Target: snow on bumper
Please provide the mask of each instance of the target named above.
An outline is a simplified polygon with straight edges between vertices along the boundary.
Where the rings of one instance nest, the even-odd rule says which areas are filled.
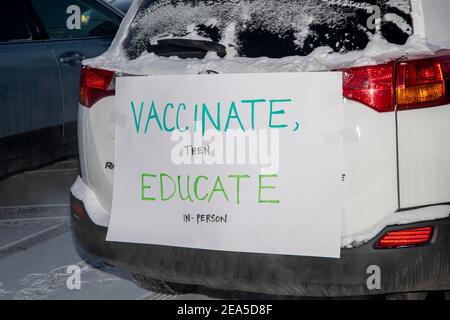
[[[94,191],[87,186],[84,182],[81,177],[78,177],[74,184],[71,188],[71,192],[74,197],[82,202],[90,219],[97,225],[105,227],[109,225],[110,214],[103,207],[100,203]]]
[[[450,205],[439,205],[410,210],[397,212],[388,216],[370,228],[362,232],[341,238],[341,248],[350,248],[359,246],[369,241],[381,232],[385,228],[389,226],[403,225],[446,218],[450,216]]]

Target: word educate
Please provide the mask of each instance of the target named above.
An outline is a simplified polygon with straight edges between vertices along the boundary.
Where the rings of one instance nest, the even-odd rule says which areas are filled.
[[[241,203],[241,188],[252,176],[245,174],[233,174],[226,177],[217,176],[213,178],[201,175],[194,177],[177,175],[179,176],[173,177],[166,173],[161,173],[157,175],[152,173],[141,173],[141,201],[171,201],[176,200],[193,202],[211,202],[213,199],[220,198],[228,202],[235,202],[237,205]],[[277,178],[277,174],[266,175],[258,174],[257,203],[279,204],[279,200],[272,199],[268,199],[266,194],[269,189],[275,190],[276,186],[269,184],[268,178]],[[231,189],[223,185],[234,185],[235,194]],[[158,191],[154,193],[155,185]],[[234,197],[230,196],[234,193]]]
[[[169,132],[178,131],[183,132],[193,128],[196,131],[199,124],[203,135],[208,125],[220,132],[228,132],[232,123],[236,123],[243,132],[247,129],[255,130],[255,116],[256,110],[264,109],[268,114],[268,127],[274,129],[279,129],[289,127],[279,119],[275,120],[275,116],[280,116],[285,114],[284,106],[293,101],[290,99],[254,99],[252,100],[241,100],[238,102],[232,101],[228,104],[224,106],[221,102],[217,102],[214,107],[209,106],[205,103],[195,104],[193,107],[189,108],[186,103],[181,102],[177,104],[169,102],[158,107],[154,100],[148,106],[143,100],[138,107],[133,100],[130,103],[134,121],[136,133],[142,133],[146,134],[152,130],[156,129],[162,132]],[[191,112],[192,124],[181,123],[180,119],[181,115],[186,112]],[[245,111],[241,108],[249,108],[251,116],[247,122],[243,121],[242,113]],[[299,125],[296,121],[294,132],[298,129]],[[170,123],[169,119],[174,119]],[[265,104],[266,108],[262,108]]]

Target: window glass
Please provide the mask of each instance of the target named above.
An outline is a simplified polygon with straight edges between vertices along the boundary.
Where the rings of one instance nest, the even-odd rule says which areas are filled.
[[[120,17],[95,1],[69,0],[30,0],[33,7],[47,32],[50,39],[60,39],[105,36],[114,36],[117,31],[121,21]]]
[[[2,8],[0,11],[0,42],[5,42],[27,40],[31,39],[31,36],[23,15],[16,1],[8,1],[1,4]]]
[[[134,0],[106,0],[108,3],[118,9],[124,13],[126,13],[130,7],[133,1]]]
[[[208,40],[218,42],[228,47],[233,47],[239,56],[248,57],[266,57],[277,58],[296,55],[306,56],[319,47],[328,46],[335,52],[347,52],[365,49],[375,34],[392,43],[404,44],[413,32],[410,0],[213,0],[144,0],[141,5],[129,29],[129,33],[124,43],[124,49],[130,59],[135,59],[146,51],[150,51],[152,43],[159,38],[166,38],[170,37]],[[374,27],[376,8],[379,12],[381,23],[378,29]]]

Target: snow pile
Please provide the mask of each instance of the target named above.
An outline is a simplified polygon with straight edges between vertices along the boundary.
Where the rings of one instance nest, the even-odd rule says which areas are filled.
[[[349,67],[374,64],[408,55],[433,54],[434,49],[429,46],[424,39],[417,36],[411,36],[405,45],[398,45],[392,44],[379,37],[374,37],[365,50],[345,53],[337,53],[328,47],[320,47],[316,49],[308,56],[293,56],[277,59],[263,57],[259,58],[231,57],[220,58],[214,53],[210,53],[203,59],[182,59],[175,57],[160,57],[152,53],[145,53],[135,60],[129,60],[123,50],[111,50],[96,58],[84,61],[84,64],[93,67],[136,75],[187,74],[196,74],[208,70],[212,70],[222,73],[247,73],[270,72],[291,72],[326,71]]]
[[[434,206],[394,213],[394,214],[388,216],[379,222],[374,226],[360,233],[342,238],[341,243],[341,247],[346,248],[350,248],[359,246],[371,240],[382,231],[385,227],[390,226],[401,225],[426,221],[441,219],[449,217],[450,213],[450,206],[446,205],[442,205],[440,206]]]

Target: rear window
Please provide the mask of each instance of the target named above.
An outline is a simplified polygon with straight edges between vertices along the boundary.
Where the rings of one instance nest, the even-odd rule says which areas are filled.
[[[126,54],[131,61],[135,59],[145,52],[151,52],[151,44],[162,38],[183,38],[209,40],[223,44],[227,49],[227,55],[256,58],[261,57],[280,58],[288,56],[306,56],[318,47],[328,46],[335,52],[343,53],[365,49],[372,38],[377,35],[394,44],[404,44],[413,32],[412,24],[410,0],[144,0],[130,26],[129,33],[123,44]],[[376,12],[380,13],[380,25],[375,23]]]

